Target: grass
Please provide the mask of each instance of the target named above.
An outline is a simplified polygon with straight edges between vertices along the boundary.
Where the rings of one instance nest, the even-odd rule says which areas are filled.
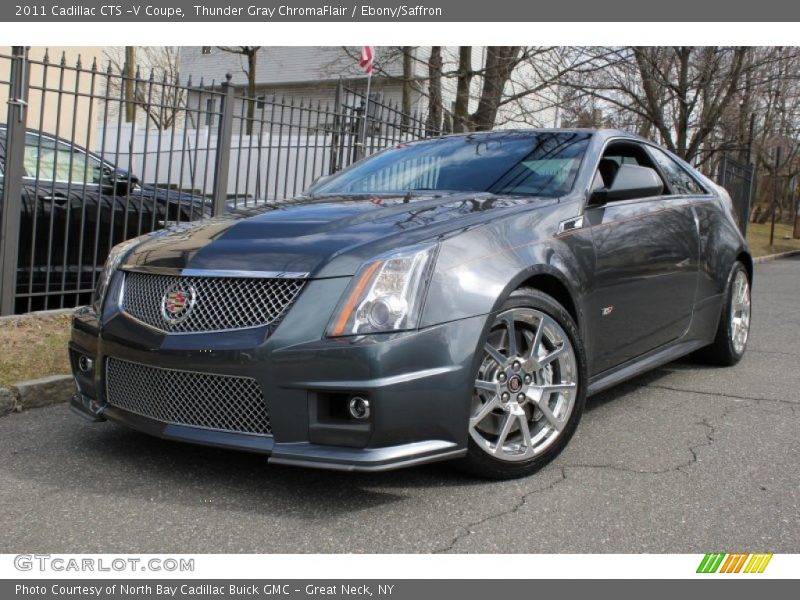
[[[764,224],[748,223],[748,242],[753,256],[762,256],[784,252],[792,250],[800,250],[800,239],[792,239],[792,225],[777,223],[775,225],[774,246],[769,246],[770,228],[770,222]]]
[[[67,350],[67,344],[70,334],[70,326],[71,314],[61,314],[44,317],[24,316],[20,318],[0,321],[0,387],[5,387],[24,380],[59,374],[68,374],[70,371]]]

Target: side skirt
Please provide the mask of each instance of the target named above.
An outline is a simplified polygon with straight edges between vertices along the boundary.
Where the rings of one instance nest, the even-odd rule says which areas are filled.
[[[591,377],[586,396],[591,396],[627,380],[652,370],[689,354],[708,344],[708,341],[693,339],[695,340],[680,340],[654,350],[633,360]]]

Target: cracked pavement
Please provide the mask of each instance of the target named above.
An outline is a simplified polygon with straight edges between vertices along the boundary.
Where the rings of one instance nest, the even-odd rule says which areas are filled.
[[[109,423],[92,425],[71,415],[64,404],[0,418],[0,552],[12,553],[397,552],[610,552],[639,553],[733,551],[800,552],[800,368],[800,350],[795,345],[800,326],[800,257],[757,265],[752,336],[745,359],[735,368],[720,369],[679,361],[590,399],[576,436],[561,456],[533,477],[504,483],[474,480],[442,464],[382,474],[346,474],[266,466],[263,457],[160,441]]]

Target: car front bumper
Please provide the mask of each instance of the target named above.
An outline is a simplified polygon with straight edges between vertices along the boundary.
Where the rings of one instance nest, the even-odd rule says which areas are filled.
[[[329,313],[320,312],[318,298],[338,298],[344,281],[313,281],[271,334],[266,327],[220,333],[169,335],[151,330],[120,312],[107,313],[102,332],[96,315],[87,308],[75,314],[69,353],[78,389],[71,406],[74,411],[95,421],[108,419],[161,438],[267,454],[270,463],[354,471],[380,471],[462,456],[467,449],[469,405],[473,387],[474,359],[487,317],[481,316],[445,323],[417,331],[353,338],[325,339],[321,335]],[[256,379],[269,412],[271,435],[257,434],[192,426],[126,410],[109,402],[106,361],[113,358],[160,369]],[[359,421],[342,412],[339,405],[355,394],[367,398],[371,408],[369,418]],[[78,365],[80,356],[91,358],[92,368],[83,372]]]

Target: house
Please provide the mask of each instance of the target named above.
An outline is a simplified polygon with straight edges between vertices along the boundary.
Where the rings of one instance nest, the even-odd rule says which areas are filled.
[[[323,108],[328,104],[332,108],[336,98],[336,89],[340,81],[349,88],[364,94],[367,78],[356,61],[360,47],[314,46],[298,47],[272,46],[259,48],[256,54],[256,100],[268,100],[272,97],[303,100],[305,106],[321,104]],[[228,73],[232,75],[231,83],[237,88],[237,96],[245,95],[248,83],[247,57],[215,46],[189,46],[180,48],[180,70],[183,81],[191,77],[194,87],[202,83],[205,89],[218,89]],[[403,84],[402,55],[395,49],[390,56],[378,54],[377,59],[381,67],[374,74],[370,85],[371,97],[387,104],[402,106]],[[424,119],[426,107],[425,81],[426,67],[424,58],[414,58],[412,75],[416,80],[411,96],[411,111]],[[204,97],[206,120],[210,121],[218,108],[214,97]],[[188,97],[188,106],[198,106],[198,101],[196,92]],[[421,48],[414,48],[414,53],[421,52]],[[237,106],[233,114],[240,114]],[[208,121],[199,125],[213,125]]]
[[[367,79],[356,61],[361,47],[322,46],[288,47],[260,47],[256,56],[256,96],[265,100],[272,97],[301,100],[308,102],[334,105],[337,83],[341,80],[345,86],[363,93]],[[524,63],[519,68],[508,91],[521,98],[501,108],[497,127],[552,126],[558,124],[559,116],[555,108],[557,98],[552,89],[542,90],[529,96],[522,94],[525,86],[538,84],[539,72]],[[229,72],[239,94],[244,94],[247,86],[247,57],[213,46],[196,46],[180,48],[180,70],[184,78],[191,75],[194,86],[202,80],[205,86],[217,88]],[[402,106],[403,84],[403,55],[401,46],[376,48],[376,68],[371,85],[372,94],[383,103]],[[427,116],[429,46],[410,47],[412,77],[410,111],[424,121]],[[459,46],[442,46],[443,72],[449,74],[442,79],[442,97],[444,111],[453,114],[457,81],[453,74],[458,70]],[[472,68],[479,73],[486,58],[486,46],[475,46],[472,52]],[[470,94],[470,111],[475,109],[480,92],[481,78],[474,77]],[[208,114],[216,110],[214,98],[205,98],[209,105],[200,107]],[[198,99],[190,96],[189,106],[198,106]]]
[[[93,147],[95,135],[94,121],[97,113],[97,107],[92,111],[90,95],[103,93],[98,84],[92,89],[92,79],[82,72],[80,77],[76,68],[79,63],[83,71],[90,71],[94,60],[101,65],[107,49],[99,47],[53,46],[48,48],[32,47],[28,50],[29,80],[27,127],[71,139],[73,130],[79,133],[75,142],[86,147]],[[1,46],[0,51],[0,81],[9,81],[11,61],[11,47]],[[8,99],[8,85],[0,85],[0,106],[6,108]],[[6,113],[0,115],[0,122],[6,122]],[[61,94],[57,93],[59,88],[69,92]]]

